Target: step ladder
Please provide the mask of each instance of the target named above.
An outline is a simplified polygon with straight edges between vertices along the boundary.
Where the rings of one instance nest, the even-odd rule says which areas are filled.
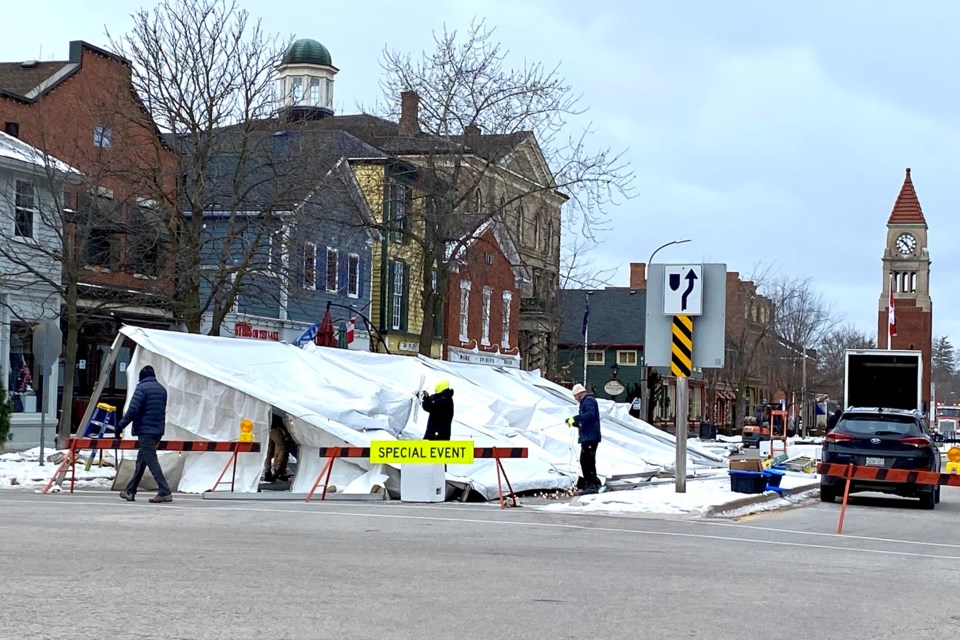
[[[81,437],[101,439],[109,433],[115,438],[120,438],[120,432],[117,426],[116,407],[106,403],[98,403],[89,421],[85,427]],[[89,471],[97,454],[97,450],[92,450],[92,454],[88,459],[85,465],[85,469]],[[99,457],[98,466],[103,466],[103,450],[99,449]],[[118,464],[117,460],[114,464]]]

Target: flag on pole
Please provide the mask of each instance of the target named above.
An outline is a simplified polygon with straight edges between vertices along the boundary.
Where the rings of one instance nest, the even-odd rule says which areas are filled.
[[[582,330],[582,335],[585,336],[587,335],[588,326],[589,310],[589,298],[587,298],[583,317]]]
[[[294,341],[294,345],[300,347],[305,343],[313,341],[316,337],[318,333],[320,325],[319,321],[306,330]]]
[[[891,283],[889,297],[888,312],[889,334],[890,337],[896,336],[895,306],[894,295],[893,278],[891,278]]]
[[[346,326],[346,342],[348,346],[354,342],[355,336],[355,316],[352,316]]]

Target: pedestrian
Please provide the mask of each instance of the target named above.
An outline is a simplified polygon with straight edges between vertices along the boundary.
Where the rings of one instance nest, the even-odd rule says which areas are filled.
[[[601,433],[599,409],[595,396],[587,392],[583,385],[577,384],[572,389],[574,397],[579,404],[579,411],[578,415],[567,420],[568,426],[576,426],[579,432],[578,442],[581,446],[580,464],[583,477],[584,493],[597,493],[601,485],[596,468],[596,454],[598,446],[601,441]]]
[[[265,463],[264,478],[265,482],[284,481],[289,478],[286,472],[289,457],[288,434],[281,416],[274,413],[272,420],[267,455]]]
[[[435,392],[431,395],[425,390],[421,392],[422,407],[429,415],[426,431],[424,436],[424,440],[444,440],[448,441],[451,439],[452,423],[454,415],[454,404],[453,400],[454,390],[450,388],[448,380],[440,380],[435,386]]]
[[[830,433],[837,425],[842,415],[842,410],[838,408],[828,417],[825,433]]]
[[[164,477],[157,456],[157,447],[165,431],[165,419],[167,400],[167,390],[157,381],[153,366],[146,365],[139,371],[139,382],[133,394],[129,407],[118,425],[118,431],[122,431],[128,424],[133,423],[132,433],[140,440],[134,473],[125,490],[119,494],[121,498],[128,501],[134,501],[137,490],[145,470],[149,469],[158,487],[158,494],[148,500],[152,503],[163,503],[172,502],[171,491]]]

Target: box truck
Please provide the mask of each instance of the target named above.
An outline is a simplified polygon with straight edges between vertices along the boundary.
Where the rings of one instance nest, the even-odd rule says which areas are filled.
[[[844,407],[881,408],[925,411],[923,404],[923,369],[921,352],[914,350],[894,350],[865,349],[861,350],[846,350],[845,355]]]

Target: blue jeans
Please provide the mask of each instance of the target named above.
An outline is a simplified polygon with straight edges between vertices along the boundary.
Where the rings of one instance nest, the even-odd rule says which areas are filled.
[[[146,469],[149,469],[158,487],[158,495],[163,496],[171,495],[171,491],[163,475],[157,456],[157,446],[161,437],[149,435],[142,435],[138,437],[139,447],[134,474],[126,488],[126,493],[134,496]]]

